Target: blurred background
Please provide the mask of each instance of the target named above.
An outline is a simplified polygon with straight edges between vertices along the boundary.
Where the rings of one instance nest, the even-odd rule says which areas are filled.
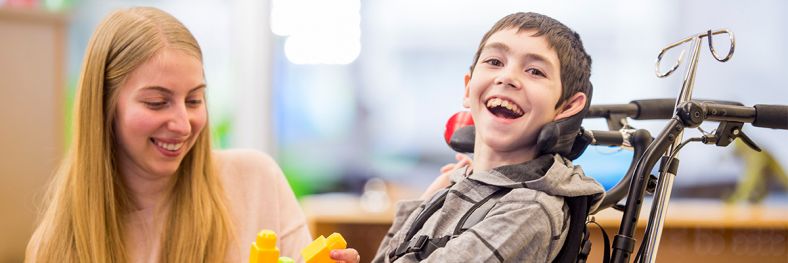
[[[463,76],[467,71],[482,35],[502,16],[519,11],[534,11],[553,17],[579,32],[593,61],[591,80],[596,88],[592,104],[626,103],[636,99],[676,97],[682,83],[685,67],[666,79],[655,78],[654,63],[659,50],[673,42],[709,29],[728,28],[736,34],[735,56],[727,64],[714,61],[704,43],[697,72],[694,98],[733,100],[746,104],[788,104],[788,93],[783,80],[788,64],[788,52],[785,48],[788,2],[773,0],[745,3],[738,1],[574,1],[366,0],[169,0],[0,0],[0,150],[0,234],[0,262],[20,262],[24,247],[34,226],[45,186],[69,142],[73,98],[85,47],[98,22],[113,9],[132,6],[156,6],[174,15],[190,29],[201,45],[204,53],[211,127],[216,148],[252,148],[267,152],[277,160],[312,221],[314,233],[335,229],[352,234],[365,227],[384,232],[390,221],[390,202],[419,195],[436,176],[441,165],[452,162],[454,154],[443,140],[444,125],[453,112],[462,111]],[[788,132],[747,126],[743,130],[770,155],[777,167],[759,171],[745,160],[751,153],[690,143],[681,153],[681,165],[673,193],[675,199],[715,206],[724,203],[757,203],[772,211],[788,208],[786,175],[777,168],[788,165]],[[756,241],[741,244],[774,244],[772,250],[740,255],[788,258],[788,220],[769,221],[767,228],[745,228],[765,235],[740,234],[723,222],[718,228],[687,225],[679,234],[696,241],[710,232],[722,245],[697,252],[708,258],[737,250],[755,252],[735,246],[737,234]],[[632,153],[612,148],[591,148],[576,162],[606,186],[612,186],[628,167]],[[755,190],[732,195],[742,179],[762,178]],[[631,121],[631,125],[658,133],[664,121]],[[588,120],[583,126],[592,129],[607,129],[603,120]],[[721,54],[728,50],[725,36],[714,39]],[[668,52],[662,71],[678,57],[679,51]],[[383,236],[361,235],[358,239],[378,240]],[[706,131],[714,130],[716,122],[702,125]],[[700,133],[688,130],[684,138]]]

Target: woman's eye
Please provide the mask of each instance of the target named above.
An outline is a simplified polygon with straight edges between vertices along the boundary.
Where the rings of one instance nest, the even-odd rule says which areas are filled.
[[[531,74],[538,76],[545,77],[545,74],[541,71],[537,69],[534,68],[530,68],[525,71]]]
[[[200,99],[189,99],[191,100],[187,100],[186,103],[192,106],[196,106],[201,105],[203,101]]]
[[[166,101],[147,101],[143,102],[146,106],[152,109],[159,109],[164,107],[167,103]]]
[[[500,60],[496,59],[492,58],[494,59],[488,59],[483,62],[494,66],[502,66],[503,64]]]

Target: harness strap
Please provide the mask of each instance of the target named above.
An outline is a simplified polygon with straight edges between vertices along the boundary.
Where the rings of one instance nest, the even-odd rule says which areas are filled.
[[[419,260],[425,259],[436,250],[443,247],[452,239],[458,236],[475,225],[482,221],[489,212],[495,205],[498,199],[507,193],[512,189],[506,188],[497,190],[475,204],[468,210],[458,222],[453,234],[435,238],[432,238],[426,235],[421,235],[417,237],[413,237],[423,226],[423,225],[435,212],[441,208],[448,193],[448,187],[432,198],[427,206],[417,217],[407,233],[403,242],[398,246],[396,250],[389,254],[389,257],[392,262],[401,257],[409,253],[415,253],[415,257]]]
[[[407,241],[411,240],[414,236],[422,227],[425,222],[436,212],[442,208],[451,186],[441,190],[435,194],[425,207],[415,219],[406,235],[404,240]]]
[[[408,253],[412,252],[414,248],[421,250],[426,243],[429,237],[425,236],[420,236],[416,239],[413,238],[416,233],[420,230],[425,222],[438,210],[442,207],[451,186],[450,186],[439,191],[432,197],[425,207],[419,214],[411,225],[402,242],[397,248],[397,249],[390,252],[388,256],[391,262]]]
[[[512,189],[508,188],[499,189],[488,196],[476,204],[468,211],[463,216],[458,223],[453,233],[454,237],[458,235],[469,229],[483,220],[492,208],[497,204],[497,200],[508,193]]]
[[[564,199],[569,209],[569,213],[570,217],[569,226],[564,244],[553,262],[568,263],[575,263],[581,250],[581,243],[584,238],[583,233],[586,229],[586,220],[588,215],[589,205],[589,196],[578,196],[574,197],[568,197]]]
[[[592,223],[596,225],[600,230],[603,236],[604,247],[603,256],[603,263],[610,263],[610,241],[609,236],[606,232],[604,228],[591,217],[591,218],[587,224],[591,224]],[[578,257],[578,263],[585,263],[590,253],[591,247],[591,243],[589,238],[588,230],[586,226],[583,242],[583,247]]]

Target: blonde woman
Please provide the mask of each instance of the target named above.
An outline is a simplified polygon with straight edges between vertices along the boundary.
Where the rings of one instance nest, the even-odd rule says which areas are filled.
[[[242,150],[211,152],[201,50],[191,33],[175,17],[155,8],[132,8],[114,12],[103,20],[90,40],[84,60],[75,107],[74,137],[71,148],[56,174],[50,189],[43,217],[28,245],[26,261],[31,262],[241,262],[247,260],[250,246],[259,230],[265,228],[277,231],[281,253],[298,259],[300,250],[311,241],[304,217],[280,169],[270,157],[258,152]],[[360,259],[354,249],[334,251],[335,259],[356,262]]]

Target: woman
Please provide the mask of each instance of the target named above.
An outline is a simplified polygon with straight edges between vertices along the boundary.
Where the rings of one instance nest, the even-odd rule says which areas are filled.
[[[41,222],[28,245],[27,262],[243,262],[249,255],[249,249],[258,231],[264,228],[274,230],[279,236],[278,245],[283,255],[298,259],[300,250],[311,242],[304,217],[280,169],[269,156],[253,151],[211,152],[201,51],[192,34],[175,17],[155,8],[133,8],[114,12],[103,20],[90,40],[85,57],[76,100],[74,134],[71,148],[56,174],[47,198],[48,202]],[[332,251],[335,259],[358,262],[358,253],[353,249]]]

